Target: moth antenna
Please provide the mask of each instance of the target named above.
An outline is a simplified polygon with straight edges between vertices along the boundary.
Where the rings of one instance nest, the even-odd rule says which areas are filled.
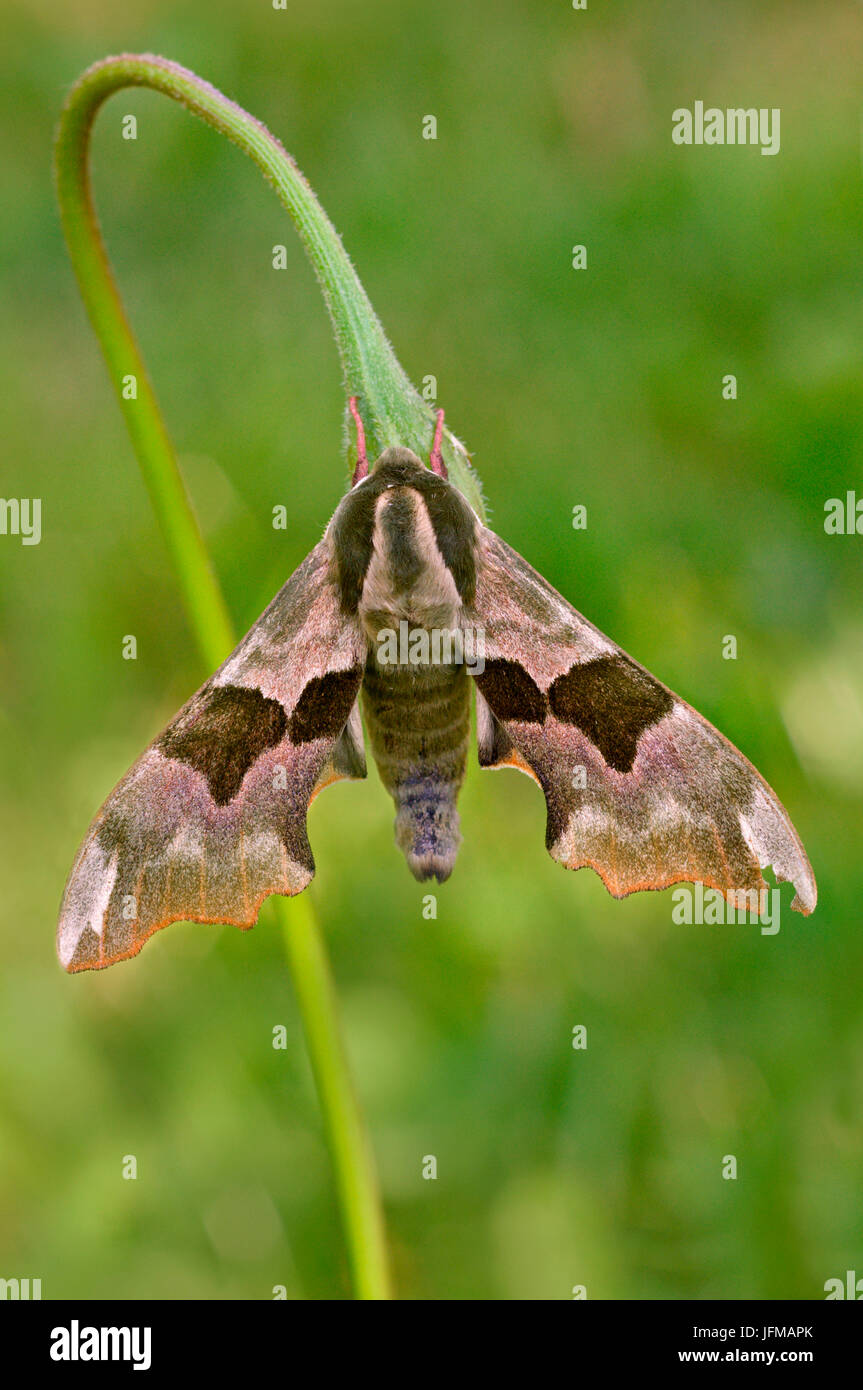
[[[357,397],[353,396],[349,400],[349,409],[356,425],[357,441],[357,461],[352,481],[352,487],[369,475],[369,468],[365,440],[364,427],[357,406]]]
[[[442,408],[437,411],[435,432],[430,457],[430,466],[433,471],[444,479],[448,479],[448,471],[441,452],[441,444],[444,416],[445,412]]]

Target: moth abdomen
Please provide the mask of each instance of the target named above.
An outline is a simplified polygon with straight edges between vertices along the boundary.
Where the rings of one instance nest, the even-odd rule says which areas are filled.
[[[456,802],[457,786],[439,780],[438,776],[418,772],[399,784],[396,802],[395,837],[415,878],[421,882],[435,877],[441,883],[451,875],[461,840]]]
[[[470,698],[469,682],[465,667],[452,665],[381,665],[373,653],[369,658],[361,691],[368,737],[381,778],[396,806],[395,836],[414,876],[421,880],[435,877],[442,882],[452,870],[460,840],[456,799],[464,777],[468,750]]]

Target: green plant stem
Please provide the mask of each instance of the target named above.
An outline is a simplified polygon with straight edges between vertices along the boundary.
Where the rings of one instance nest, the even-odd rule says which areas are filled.
[[[150,86],[178,100],[238,143],[267,174],[292,212],[320,276],[333,317],[340,322],[342,356],[353,332],[360,338],[369,326],[350,312],[358,307],[344,288],[340,275],[356,278],[332,229],[329,239],[319,224],[323,215],[312,192],[280,145],[261,125],[206,83],[162,58],[125,56],[96,64],[75,83],[64,108],[56,141],[56,178],[63,228],[82,295],[107,363],[180,586],[185,610],[206,668],[218,667],[235,644],[230,618],[176,460],[163,418],[112,274],[93,205],[89,171],[89,139],[95,115],[104,100],[119,88],[133,85]],[[390,1298],[384,1225],[373,1159],[350,1078],[328,958],[312,901],[304,896],[290,903],[280,898],[275,900],[323,1114],[356,1296],[365,1299]],[[350,350],[350,371],[361,374],[375,369],[374,354],[390,350],[380,329],[380,341],[372,333],[367,350]],[[122,382],[131,375],[137,379],[136,398],[126,399]],[[345,260],[337,267],[337,250]]]
[[[88,135],[97,109],[113,92],[130,85],[155,89],[177,101],[237,144],[262,171],[294,222],[322,288],[342,362],[346,398],[356,395],[365,426],[367,447],[372,458],[389,445],[407,445],[422,457],[428,454],[435,422],[434,411],[420,396],[399,363],[338,236],[305,177],[277,139],[259,121],[189,70],[161,57],[147,54],[107,58],[88,69],[74,85],[64,109],[57,140],[56,164],[59,193],[69,247],[92,289],[81,286],[91,317],[100,297],[117,298],[109,277],[95,271],[107,268],[103,244],[93,233],[95,222],[87,168]],[[441,446],[452,482],[461,489],[482,518],[482,492],[463,445],[446,429]],[[347,432],[349,469],[356,459],[352,427]],[[118,316],[104,312],[106,333]]]
[[[338,1023],[337,1003],[325,946],[311,900],[304,894],[289,903],[280,900],[282,930],[304,1027],[304,1032],[323,1112],[327,1120],[328,1138],[338,1189],[356,1296],[362,1299],[385,1299],[391,1296],[384,1226],[370,1144],[352,1087]]]

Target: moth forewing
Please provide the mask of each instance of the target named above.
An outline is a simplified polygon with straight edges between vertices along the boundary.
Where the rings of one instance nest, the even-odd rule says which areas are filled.
[[[293,895],[308,885],[315,869],[306,831],[306,811],[313,796],[332,780],[366,775],[357,700],[368,645],[355,617],[342,611],[328,540],[314,549],[216,674],[195,694],[112,792],[90,829],[74,865],[65,890],[58,929],[58,954],[67,970],[98,968],[135,954],[153,932],[175,920],[253,925],[263,899],[271,893]]]
[[[683,881],[700,881],[727,894],[766,888],[760,869],[772,864],[777,879],[792,881],[797,893],[791,906],[808,915],[818,898],[814,876],[796,831],[774,793],[744,756],[701,716],[589,623],[510,547],[484,527],[478,541],[476,615],[485,633],[485,670],[474,678],[483,702],[478,707],[478,753],[484,766],[516,766],[532,772],[545,793],[548,810],[546,844],[552,856],[568,868],[593,867],[615,896]]]

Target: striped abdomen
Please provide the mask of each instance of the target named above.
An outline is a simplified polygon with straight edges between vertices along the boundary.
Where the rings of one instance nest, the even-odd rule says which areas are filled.
[[[465,771],[469,735],[469,679],[464,666],[424,665],[415,667],[379,664],[374,648],[368,659],[362,689],[362,700],[368,737],[383,782],[396,804],[395,836],[415,877],[445,879],[452,871],[460,839],[456,799]]]

